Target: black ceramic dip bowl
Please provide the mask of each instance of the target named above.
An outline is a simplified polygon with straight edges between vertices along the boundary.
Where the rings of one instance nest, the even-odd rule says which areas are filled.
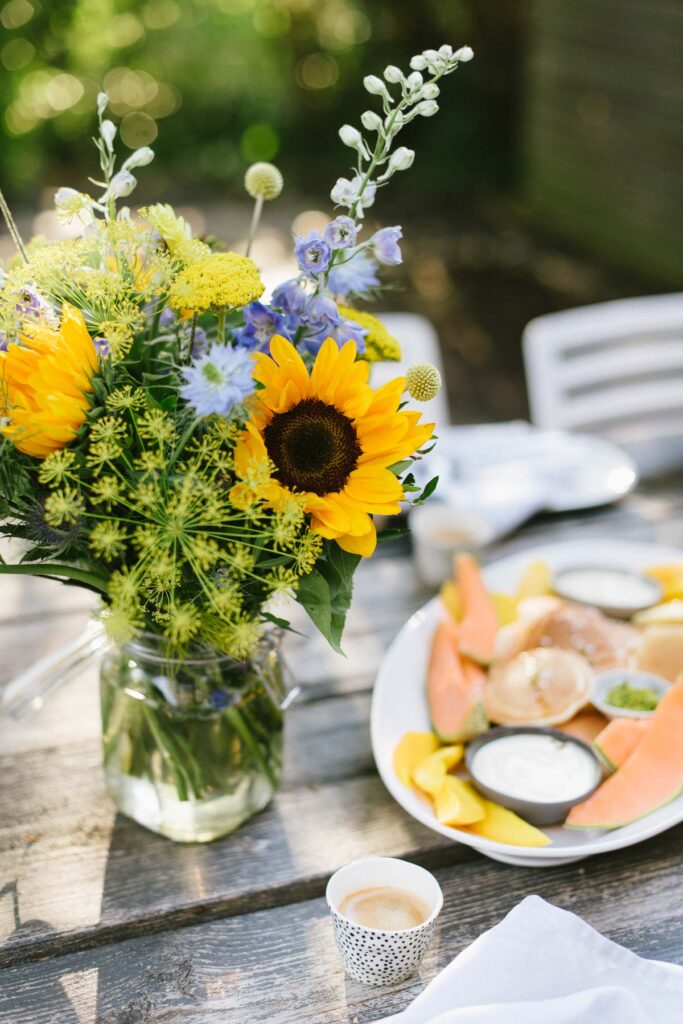
[[[590,747],[581,740],[557,729],[545,727],[520,726],[518,727],[496,727],[472,740],[466,748],[465,762],[473,783],[483,796],[511,810],[530,823],[539,826],[544,826],[561,823],[565,820],[571,808],[587,798],[597,787],[603,779],[603,772],[599,760]],[[575,744],[590,757],[594,770],[594,778],[590,785],[572,798],[554,801],[536,800],[514,796],[501,790],[492,788],[479,780],[476,768],[476,756],[482,748],[503,738],[521,735],[549,736],[563,743]]]

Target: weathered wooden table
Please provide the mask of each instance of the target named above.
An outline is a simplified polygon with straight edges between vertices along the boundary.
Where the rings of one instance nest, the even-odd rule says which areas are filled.
[[[0,1023],[5,1024],[176,1024],[209,1024],[370,1022],[403,1008],[452,957],[532,891],[563,907],[573,909],[607,935],[646,956],[683,962],[683,825],[631,849],[563,867],[535,870],[497,864],[418,825],[393,802],[376,775],[370,749],[368,721],[371,687],[382,654],[401,623],[429,596],[417,587],[406,551],[382,556],[362,567],[346,639],[347,660],[330,653],[319,638],[297,639],[288,648],[289,660],[304,694],[289,713],[284,784],[272,806],[232,836],[207,846],[177,846],[116,815],[104,789],[100,766],[96,666],[84,671],[26,720],[0,723]],[[329,873],[351,859],[374,854],[401,855],[435,870],[446,895],[438,937],[417,976],[391,989],[372,989],[346,979],[335,950],[323,893]],[[49,582],[4,577],[1,583],[1,678],[5,680],[82,628],[91,607],[88,597]],[[489,553],[490,558],[555,538],[617,536],[683,546],[683,487],[680,479],[641,490],[613,509],[537,521]]]

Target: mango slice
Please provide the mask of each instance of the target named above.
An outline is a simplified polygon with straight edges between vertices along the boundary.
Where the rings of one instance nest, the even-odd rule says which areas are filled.
[[[548,564],[540,560],[528,564],[524,570],[518,586],[517,595],[518,600],[552,594],[552,572]]]
[[[664,601],[683,599],[683,562],[665,565],[651,567],[645,570],[645,574],[658,582],[662,588]]]
[[[661,604],[649,608],[633,616],[633,620],[637,625],[645,627],[656,625],[663,625],[667,624],[678,625],[683,624],[683,598],[674,598]]]
[[[517,599],[510,595],[498,592],[492,592],[490,594],[498,618],[499,626],[505,626],[517,620]]]
[[[435,813],[438,820],[443,824],[450,826],[470,825],[484,819],[485,815],[484,803],[482,799],[470,784],[454,776],[445,775],[441,786],[434,795]]]
[[[448,771],[462,759],[464,748],[462,743],[443,747],[431,754],[414,769],[412,778],[416,785],[429,795],[435,795],[441,786]]]
[[[479,799],[484,807],[484,817],[468,826],[468,830],[488,839],[515,846],[539,847],[548,846],[552,842],[547,835],[537,828],[524,820],[513,812],[499,805],[480,796]]]
[[[440,597],[443,605],[455,622],[459,622],[462,616],[463,609],[461,596],[459,588],[455,581],[449,580],[442,585],[440,593]]]
[[[407,732],[401,739],[394,750],[393,759],[393,768],[400,781],[406,786],[411,788],[413,773],[418,765],[439,748],[439,741],[433,732]]]

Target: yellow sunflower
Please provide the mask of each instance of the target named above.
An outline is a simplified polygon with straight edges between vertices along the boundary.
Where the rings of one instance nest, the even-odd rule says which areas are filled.
[[[311,515],[313,530],[325,538],[334,539],[347,552],[368,556],[375,550],[376,534],[372,514],[398,514],[403,493],[401,483],[388,467],[416,452],[432,436],[433,424],[419,424],[420,413],[398,410],[406,381],[399,377],[374,391],[367,385],[369,370],[366,361],[356,361],[356,345],[350,340],[340,349],[334,340],[328,338],[321,347],[310,375],[294,345],[278,335],[271,340],[270,355],[256,354],[254,377],[261,385],[249,424],[238,439],[235,454],[236,474],[243,482],[232,488],[231,497],[236,504],[245,505],[253,494],[275,508],[295,492]]]
[[[7,351],[0,353],[0,383],[4,405],[3,414],[8,421],[1,429],[21,452],[41,459],[71,442],[86,419],[93,378],[98,366],[98,355],[81,313],[65,302],[60,327],[56,330],[44,323],[26,325],[18,343],[9,344]]]

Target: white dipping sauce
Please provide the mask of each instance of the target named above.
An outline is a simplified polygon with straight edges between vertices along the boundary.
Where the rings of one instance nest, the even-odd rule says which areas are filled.
[[[556,802],[572,800],[585,793],[596,784],[598,773],[596,763],[590,754],[576,743],[541,734],[522,733],[497,739],[484,744],[473,759],[472,772],[477,781],[507,796],[538,802]]]
[[[563,596],[584,603],[615,608],[636,608],[645,607],[657,601],[657,591],[648,580],[638,575],[621,571],[602,568],[594,569],[579,569],[564,571],[558,577],[558,585]]]

